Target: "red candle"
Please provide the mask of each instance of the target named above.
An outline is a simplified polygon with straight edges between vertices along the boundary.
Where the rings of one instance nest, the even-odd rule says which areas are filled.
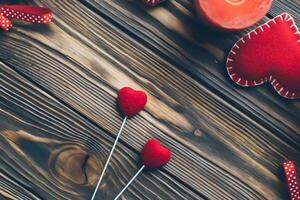
[[[206,23],[218,29],[227,30],[240,30],[248,27],[256,23],[266,15],[272,4],[272,0],[195,0],[197,10],[202,20]]]

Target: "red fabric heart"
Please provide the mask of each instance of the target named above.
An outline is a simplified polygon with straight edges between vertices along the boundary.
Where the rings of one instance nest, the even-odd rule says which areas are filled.
[[[145,106],[147,102],[147,96],[145,92],[141,91],[137,91],[129,87],[124,87],[119,91],[118,98],[118,103],[121,110],[123,114],[129,117],[132,117],[141,111]]]
[[[171,151],[167,148],[161,145],[161,144],[158,140],[154,139],[150,139],[144,146],[142,152],[142,162],[145,166],[147,168],[156,169],[154,168],[159,168],[168,163],[171,158]]]
[[[269,82],[281,96],[292,99],[296,98],[300,98],[300,34],[292,17],[288,13],[283,13],[249,33],[239,40],[233,47],[228,55],[227,64],[227,71],[233,81],[242,86],[254,86]]]

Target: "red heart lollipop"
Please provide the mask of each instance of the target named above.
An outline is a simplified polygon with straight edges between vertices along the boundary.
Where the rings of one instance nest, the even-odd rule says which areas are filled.
[[[117,200],[122,194],[130,185],[134,180],[142,171],[144,168],[148,168],[153,169],[159,168],[168,163],[171,158],[171,151],[167,148],[162,146],[158,140],[154,139],[151,139],[147,141],[147,142],[144,146],[141,152],[142,156],[142,161],[143,165],[127,184],[121,191],[113,200]]]
[[[119,91],[118,98],[118,103],[120,108],[122,112],[125,116],[123,120],[122,124],[116,138],[108,157],[106,161],[95,189],[93,194],[91,200],[94,200],[95,197],[98,189],[103,178],[108,165],[121,134],[126,122],[128,117],[132,117],[142,110],[145,106],[147,102],[147,96],[145,92],[141,91],[137,91],[129,87],[124,87]]]
[[[129,87],[123,87],[119,92],[118,96],[118,100],[119,106],[123,114],[129,117],[132,117],[141,111],[145,106],[147,102],[147,96],[145,92],[141,91],[137,91]]]
[[[168,163],[171,158],[171,151],[167,148],[161,145],[161,144],[158,140],[154,139],[150,139],[144,146],[142,152],[142,162],[145,166],[146,168],[150,168],[154,169],[155,168],[159,168]]]
[[[285,13],[276,17],[265,24],[252,31],[238,41],[233,47],[228,55],[227,64],[227,70],[232,80],[238,84],[245,87],[260,85],[266,82],[269,82],[281,96],[292,99],[295,98],[300,98],[300,34],[292,18],[289,14]]]

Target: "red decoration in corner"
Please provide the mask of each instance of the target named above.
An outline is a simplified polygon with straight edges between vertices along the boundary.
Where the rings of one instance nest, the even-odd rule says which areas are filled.
[[[283,163],[284,170],[286,178],[287,184],[288,184],[288,188],[291,200],[299,200],[300,198],[300,186],[298,174],[295,163],[293,161],[290,161]]]
[[[147,5],[154,6],[155,6],[165,1],[166,0],[144,0],[144,1]]]
[[[12,26],[12,22],[8,19],[15,19],[32,23],[43,24],[47,24],[51,22],[52,20],[52,13],[50,9],[41,7],[34,6],[14,5],[0,5],[0,25],[2,29],[8,31]]]
[[[154,168],[159,168],[168,163],[171,158],[171,151],[167,148],[161,145],[161,144],[158,140],[154,139],[150,139],[152,140],[148,140],[148,141],[144,146],[141,153],[142,155],[142,162],[145,166],[147,168],[156,169]]]
[[[242,86],[247,86],[245,87],[261,85],[266,82],[269,82],[281,96],[291,99],[300,98],[300,34],[292,17],[287,13],[283,13],[252,31],[238,41],[233,47],[228,55],[227,64],[227,71],[233,81]]]
[[[122,112],[125,116],[132,117],[141,111],[145,106],[147,102],[147,96],[145,92],[141,91],[137,91],[129,87],[124,87],[119,91],[118,98],[118,103],[120,108]]]

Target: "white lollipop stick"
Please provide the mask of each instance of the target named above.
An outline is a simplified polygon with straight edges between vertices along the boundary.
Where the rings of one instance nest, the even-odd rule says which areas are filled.
[[[117,200],[122,194],[130,185],[135,179],[142,171],[145,167],[145,165],[143,165],[139,170],[132,178],[127,184],[121,191],[114,199],[115,200]]]
[[[127,119],[127,117],[126,115],[123,121],[121,126],[114,143],[109,155],[102,172],[98,181],[92,197],[91,200],[94,200],[95,197],[98,189],[103,178],[106,170],[108,166],[108,165],[113,153],[118,141],[124,127]]]
[[[142,161],[143,165],[142,166],[139,170],[132,178],[122,190],[113,200],[117,200],[122,194],[130,185],[134,180],[142,171],[144,168],[157,169],[168,163],[171,158],[171,151],[167,148],[162,146],[158,140],[154,139],[151,139],[146,142],[141,152]]]

